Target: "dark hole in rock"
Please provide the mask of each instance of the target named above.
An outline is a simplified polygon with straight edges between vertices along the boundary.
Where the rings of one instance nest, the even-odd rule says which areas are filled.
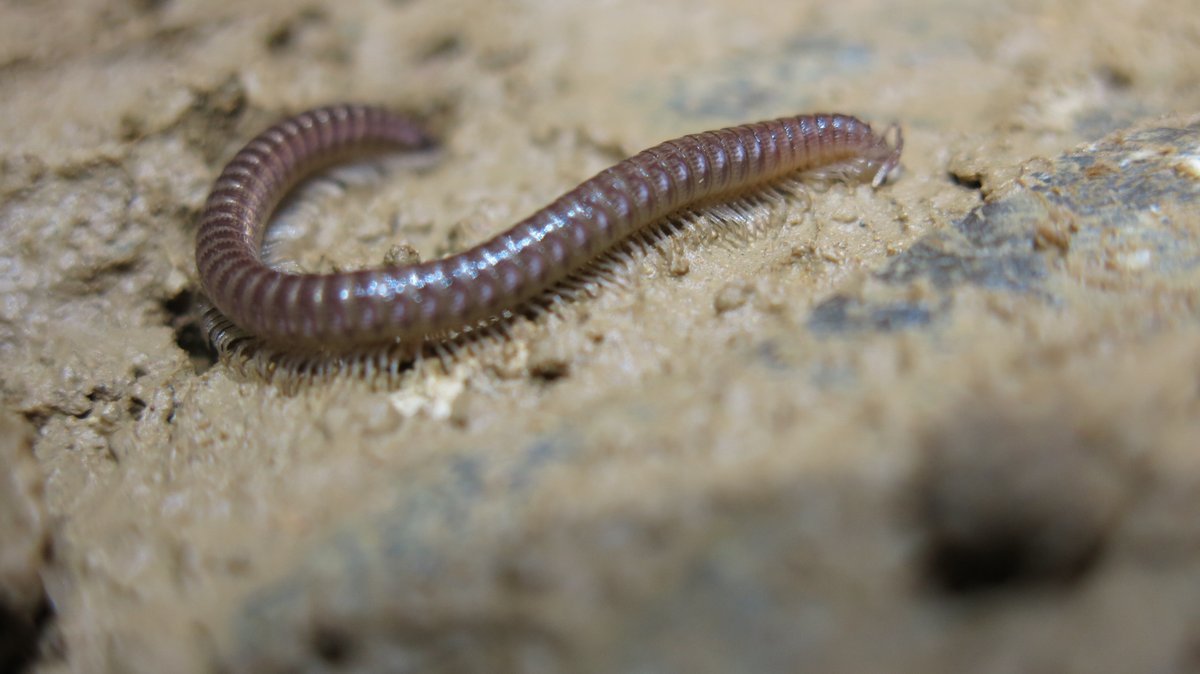
[[[1107,537],[1126,499],[1128,473],[1114,457],[1128,456],[1103,429],[1075,428],[1067,417],[1048,415],[1028,419],[982,403],[977,409],[947,417],[949,421],[928,431],[924,437],[926,457],[918,489],[918,519],[924,535],[924,573],[929,584],[952,595],[1029,586],[1068,585],[1082,578],[1101,561]]]
[[[27,672],[37,658],[42,635],[52,624],[55,616],[49,601],[43,599],[32,616],[0,602],[0,672]]]
[[[168,318],[167,324],[174,330],[176,344],[187,353],[197,374],[203,373],[217,361],[218,356],[204,333],[201,312],[194,292],[186,289],[162,303]]]
[[[344,664],[349,661],[353,653],[354,642],[352,637],[342,629],[328,625],[319,625],[313,631],[311,637],[311,643],[313,650],[322,661],[334,665]]]

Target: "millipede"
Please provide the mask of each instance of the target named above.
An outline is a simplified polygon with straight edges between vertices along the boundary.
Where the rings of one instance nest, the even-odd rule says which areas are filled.
[[[292,273],[271,268],[261,256],[264,233],[271,213],[295,184],[319,169],[369,151],[429,149],[437,144],[413,118],[372,105],[345,104],[317,108],[286,118],[258,135],[236,154],[219,175],[201,211],[196,242],[196,263],[204,291],[216,310],[243,331],[279,349],[329,351],[380,344],[417,343],[474,328],[530,302],[619,244],[682,210],[736,196],[798,174],[815,173],[879,187],[898,169],[903,139],[898,125],[881,134],[859,119],[843,114],[799,115],[689,135],[659,144],[607,168],[506,230],[465,251],[429,261],[334,273]]]

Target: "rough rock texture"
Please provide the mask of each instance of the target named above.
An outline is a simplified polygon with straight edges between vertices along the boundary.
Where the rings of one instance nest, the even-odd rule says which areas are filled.
[[[40,575],[46,560],[48,533],[43,498],[43,476],[33,454],[33,437],[29,424],[9,413],[0,414],[0,465],[5,468],[0,477],[0,573],[0,670],[9,670],[29,661],[36,651],[37,629],[44,614],[45,598]]]
[[[1192,0],[1069,2],[609,2],[426,0],[141,2],[50,0],[0,5],[0,405],[24,419],[1,420],[0,617],[0,656],[40,671],[469,671],[1188,672],[1200,670],[1200,173],[1200,21]],[[749,216],[769,231],[741,245],[682,240],[637,260],[618,284],[545,315],[515,319],[506,339],[409,367],[382,389],[348,377],[313,383],[264,378],[207,352],[199,329],[192,247],[195,217],[212,177],[242,141],[283,113],[347,98],[385,103],[420,114],[444,141],[435,163],[390,159],[330,172],[306,185],[274,221],[269,254],[283,266],[316,271],[378,263],[397,245],[430,256],[469,246],[617,159],[669,136],[799,111],[833,110],[905,126],[904,175],[883,189],[832,187]]]

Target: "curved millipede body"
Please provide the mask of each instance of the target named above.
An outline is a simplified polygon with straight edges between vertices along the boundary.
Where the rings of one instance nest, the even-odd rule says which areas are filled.
[[[359,105],[340,105],[310,110],[282,121],[259,135],[235,156],[219,176],[204,206],[197,235],[196,262],[205,291],[216,308],[242,329],[278,346],[314,349],[334,349],[394,341],[412,342],[473,326],[525,303],[634,233],[689,205],[740,193],[802,171],[828,171],[844,179],[882,184],[898,165],[902,142],[898,127],[892,144],[857,118],[836,114],[801,115],[687,136],[658,145],[606,169],[507,230],[466,251],[437,260],[351,272],[301,274],[278,271],[265,264],[260,253],[267,218],[289,188],[317,168],[366,150],[385,148],[416,149],[432,146],[432,141],[412,120],[381,108]]]

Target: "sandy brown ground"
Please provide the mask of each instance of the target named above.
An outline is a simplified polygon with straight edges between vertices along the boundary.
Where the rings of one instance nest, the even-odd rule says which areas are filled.
[[[0,405],[0,665],[55,671],[1200,672],[1200,123],[1200,13],[1193,0],[1064,2],[540,1],[459,0],[258,2],[9,0],[0,5]],[[386,161],[328,174],[308,185],[272,228],[272,256],[310,271],[378,263],[391,245],[412,245],[426,258],[478,241],[622,156],[682,133],[803,111],[834,110],[905,127],[904,175],[883,189],[836,187],[761,213],[772,231],[742,246],[681,243],[636,261],[620,286],[511,327],[512,337],[441,362],[424,361],[381,389],[345,379],[289,387],[210,355],[196,327],[193,224],[210,181],[238,145],[281,114],[345,99],[384,103],[421,114],[445,141],[436,162]]]

